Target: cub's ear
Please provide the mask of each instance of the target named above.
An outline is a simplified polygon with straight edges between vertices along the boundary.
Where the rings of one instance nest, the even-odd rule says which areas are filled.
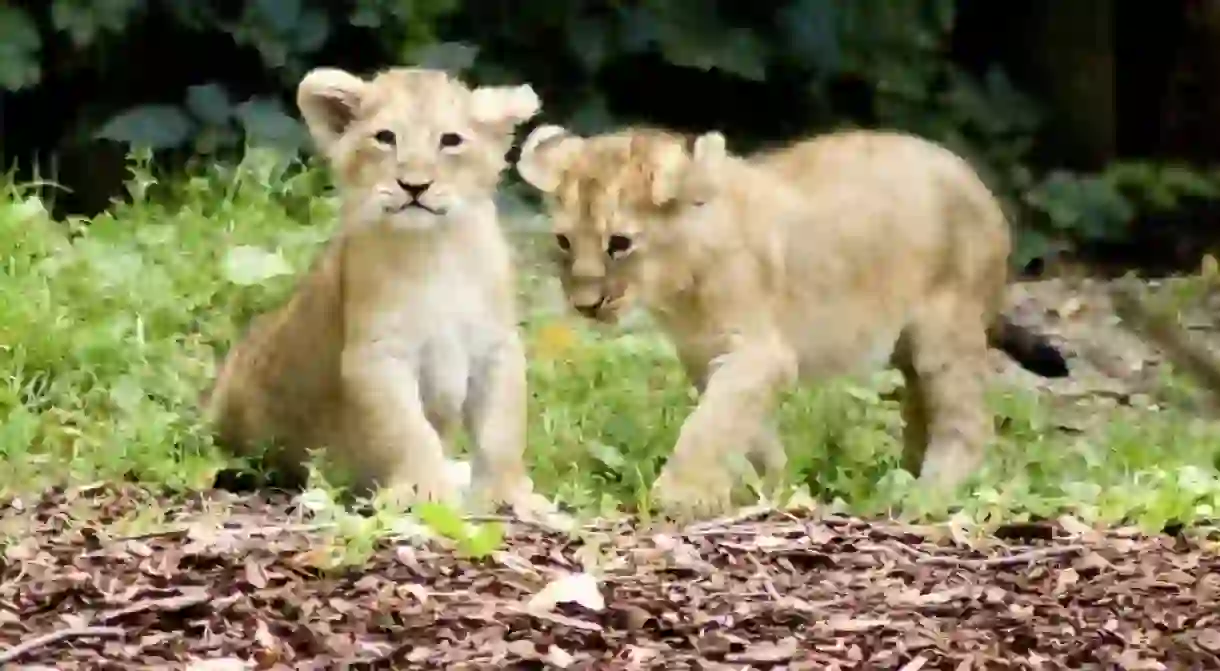
[[[312,70],[302,79],[297,89],[297,105],[312,137],[323,150],[327,149],[345,132],[354,120],[361,100],[367,89],[368,83],[355,75],[340,69],[323,67]]]
[[[699,136],[693,144],[692,153],[693,162],[699,168],[715,170],[720,167],[727,155],[726,142],[724,135],[719,132],[711,131]]]
[[[495,126],[512,128],[532,117],[539,112],[541,105],[539,97],[528,84],[514,86],[486,86],[475,88],[471,96],[471,113],[475,121]]]
[[[651,156],[650,194],[653,204],[660,206],[675,200],[682,191],[686,181],[688,171],[691,166],[691,160],[682,145],[677,142],[667,142],[654,149]]]
[[[713,131],[702,134],[695,139],[689,157],[684,165],[677,157],[672,160],[675,167],[671,170],[670,188],[667,193],[671,198],[683,197],[691,201],[706,201],[714,197],[722,185],[724,179],[723,166],[728,157],[725,138],[721,133]]]
[[[562,127],[554,125],[542,125],[531,132],[522,145],[520,155],[516,165],[516,170],[526,182],[545,193],[552,193],[558,188],[561,174],[569,165],[584,141],[581,137],[571,134]]]

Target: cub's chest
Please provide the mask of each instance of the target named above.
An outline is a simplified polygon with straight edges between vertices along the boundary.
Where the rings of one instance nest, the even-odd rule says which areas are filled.
[[[397,338],[411,342],[418,348],[438,348],[463,350],[474,357],[503,338],[504,324],[499,316],[504,310],[498,304],[499,294],[460,277],[439,276],[399,294],[397,299],[386,305],[385,326],[395,331]]]
[[[391,342],[399,357],[408,361],[419,382],[420,392],[429,413],[438,416],[451,416],[461,407],[472,385],[482,378],[498,350],[514,333],[499,318],[494,295],[459,285],[435,284],[421,287],[403,297],[379,327],[381,342]]]

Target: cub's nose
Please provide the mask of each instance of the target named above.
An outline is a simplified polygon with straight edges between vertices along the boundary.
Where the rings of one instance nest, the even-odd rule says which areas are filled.
[[[410,183],[402,180],[398,180],[398,183],[403,190],[413,199],[417,199],[425,193],[431,185],[431,182],[421,183]]]
[[[593,303],[581,305],[574,305],[574,309],[580,314],[588,318],[595,318],[605,302],[605,297],[603,296]]]

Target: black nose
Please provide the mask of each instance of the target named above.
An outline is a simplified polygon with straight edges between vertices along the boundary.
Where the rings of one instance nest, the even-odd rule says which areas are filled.
[[[591,318],[596,316],[604,304],[605,302],[605,297],[600,297],[595,303],[584,305],[578,305],[574,306],[575,310],[583,316]]]
[[[426,192],[431,185],[431,182],[415,184],[406,182],[399,180],[398,182],[401,188],[413,199],[417,199]]]

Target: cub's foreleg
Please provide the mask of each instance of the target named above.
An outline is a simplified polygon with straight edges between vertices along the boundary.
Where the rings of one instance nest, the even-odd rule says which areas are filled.
[[[534,487],[528,475],[524,461],[526,438],[527,387],[525,349],[520,339],[514,332],[493,350],[472,381],[464,412],[466,428],[474,446],[471,493],[477,504],[493,507],[503,503],[518,506],[530,503]]]
[[[443,442],[435,427],[428,420],[422,402],[417,368],[409,360],[378,348],[365,346],[345,349],[342,358],[342,381],[347,413],[346,432],[346,458],[355,467],[358,485],[362,490],[377,487],[391,488],[393,494],[406,500],[433,501],[456,505],[460,502],[460,494],[445,476],[446,461]]]
[[[711,365],[705,388],[694,411],[682,426],[673,454],[653,487],[653,498],[665,509],[685,515],[700,516],[721,513],[731,505],[731,493],[736,480],[731,459],[751,453],[774,410],[779,392],[793,384],[798,373],[795,355],[781,339],[768,336],[755,336],[741,341],[733,349],[717,358]]]
[[[786,474],[787,468],[787,456],[784,444],[779,434],[777,423],[773,417],[767,417],[762,421],[762,425],[749,445],[746,456],[760,479],[764,493],[770,496],[776,493]],[[705,393],[707,379],[707,363],[701,361],[696,357],[688,355],[681,357],[685,372],[700,397]]]

